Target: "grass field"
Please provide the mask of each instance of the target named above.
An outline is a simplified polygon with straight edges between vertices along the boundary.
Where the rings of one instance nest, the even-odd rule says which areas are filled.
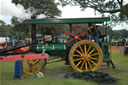
[[[48,64],[45,69],[45,76],[42,78],[33,78],[32,76],[24,75],[24,79],[22,80],[19,79],[13,80],[14,70],[14,66],[15,62],[1,62],[0,65],[0,85],[98,85],[97,83],[93,82],[89,82],[84,80],[74,79],[71,78],[67,79],[60,77],[60,74],[70,73],[74,71],[72,69],[70,66],[66,66],[65,67],[64,62],[60,62],[56,63]],[[123,54],[117,53],[116,54],[112,54],[112,58],[114,63],[116,67],[116,69],[112,69],[111,65],[110,68],[107,68],[106,63],[103,63],[103,65],[100,69],[101,71],[106,72],[107,72],[112,76],[119,79],[119,85],[127,85],[128,83],[128,56],[124,56]]]

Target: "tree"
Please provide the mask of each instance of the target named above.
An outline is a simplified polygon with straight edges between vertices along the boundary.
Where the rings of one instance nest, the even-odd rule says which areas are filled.
[[[120,11],[120,16],[121,20],[126,19],[128,16],[126,16],[121,12]],[[126,4],[127,5],[124,5],[123,9],[128,15],[128,4]]]
[[[117,40],[121,39],[121,32],[118,30],[113,30],[112,37],[113,39]],[[118,36],[117,37],[117,35],[118,35]]]
[[[5,24],[5,22],[1,20],[0,21],[0,26],[4,26]]]
[[[128,30],[124,29],[120,30],[112,30],[112,35],[113,39],[117,40],[121,39],[125,39],[128,38]],[[117,37],[117,35],[118,35],[118,36]]]
[[[60,16],[61,12],[57,7],[58,4],[53,1],[55,0],[13,0],[11,1],[17,5],[18,4],[24,5],[23,6],[27,11],[26,12],[30,11],[32,14],[32,16],[36,16],[42,14],[43,14],[47,17],[49,17]]]
[[[12,32],[12,28],[14,28],[10,25],[6,25],[6,23],[4,21],[0,20],[0,37],[3,37],[10,36],[10,32]]]
[[[119,12],[121,16],[122,17],[126,19],[128,19],[128,12],[127,7],[128,9],[128,2],[127,4],[125,3],[124,5],[124,0],[60,0],[60,1],[64,6],[68,4],[75,5],[79,5],[82,9],[89,8],[87,7],[92,8],[97,11],[101,13],[107,13],[114,14]]]
[[[121,31],[120,29],[121,35],[121,37],[124,38],[128,38],[128,31],[126,29],[122,29]]]
[[[24,38],[29,36],[29,25],[25,24],[18,19],[18,18],[13,16],[11,20],[12,24],[14,25],[11,33],[12,35],[16,35],[16,31],[18,36],[19,35],[21,38],[21,35],[23,40]]]

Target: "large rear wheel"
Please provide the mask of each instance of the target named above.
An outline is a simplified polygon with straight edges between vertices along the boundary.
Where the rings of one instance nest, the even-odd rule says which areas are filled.
[[[79,42],[75,44],[74,44],[70,51],[69,56],[69,61],[73,69],[78,72],[82,72],[93,71],[97,70],[101,65],[103,60],[103,57],[102,52],[99,46],[95,43],[91,41],[85,40]]]

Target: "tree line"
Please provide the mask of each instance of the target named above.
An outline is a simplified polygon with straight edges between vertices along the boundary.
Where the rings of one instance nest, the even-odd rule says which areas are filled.
[[[112,34],[112,38],[115,40],[119,40],[122,39],[120,40],[124,39],[128,39],[128,30],[124,29],[120,30],[113,30],[111,36]]]

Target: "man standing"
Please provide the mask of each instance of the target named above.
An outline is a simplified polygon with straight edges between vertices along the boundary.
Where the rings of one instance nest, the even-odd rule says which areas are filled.
[[[98,27],[100,26],[96,26],[91,23],[88,24],[89,28],[88,26],[88,32],[93,38],[96,43],[99,44],[99,32]]]

